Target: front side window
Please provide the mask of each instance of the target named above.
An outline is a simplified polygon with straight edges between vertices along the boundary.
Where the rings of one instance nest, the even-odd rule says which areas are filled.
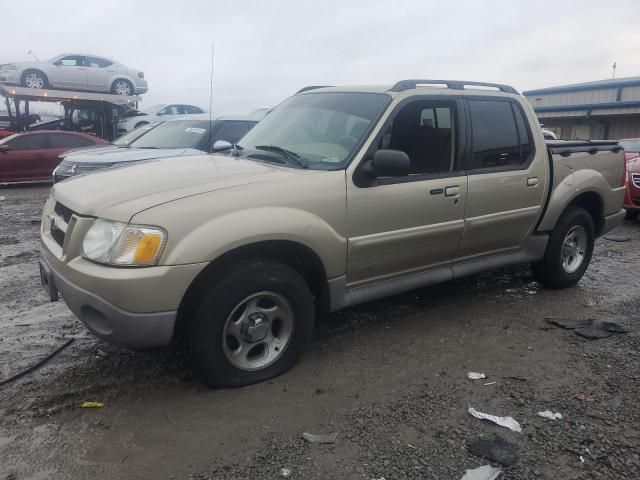
[[[84,57],[80,56],[66,56],[56,62],[63,66],[84,66]]]
[[[193,148],[202,149],[206,144],[209,137],[209,121],[181,120],[173,120],[165,122],[150,130],[136,140],[130,143],[131,148]]]
[[[521,165],[526,162],[531,151],[531,140],[523,117],[519,109],[512,102],[495,100],[470,100],[469,105],[472,128],[473,148],[473,153],[471,169],[496,168],[515,165]]]
[[[296,95],[288,99],[275,109],[260,122],[241,140],[240,145],[248,158],[261,154],[267,155],[263,147],[267,147],[271,150],[270,157],[277,156],[272,146],[294,153],[307,168],[328,169],[341,169],[346,165],[374,123],[390,102],[390,98],[387,94],[316,92]]]
[[[38,134],[34,135],[21,135],[11,139],[5,142],[12,150],[35,150],[44,149],[48,148],[46,135],[42,134]]]
[[[204,112],[203,110],[197,107],[193,106],[185,106],[186,113],[189,114],[203,114]]]
[[[414,101],[400,108],[384,131],[378,147],[382,149],[400,150],[408,154],[410,161],[410,174],[430,174],[447,172],[455,170],[456,149],[455,120],[455,103],[436,101]]]
[[[158,111],[158,115],[174,115],[178,113],[178,110],[176,105],[170,105],[168,106],[167,106],[159,112]]]

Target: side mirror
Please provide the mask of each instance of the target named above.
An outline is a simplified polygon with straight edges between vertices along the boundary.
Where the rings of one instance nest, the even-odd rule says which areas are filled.
[[[213,152],[229,150],[233,148],[233,144],[225,140],[218,140],[214,142],[214,143],[211,150]]]
[[[382,149],[375,152],[372,163],[373,173],[377,177],[397,177],[408,176],[410,172],[410,160],[408,156],[405,152],[397,150],[390,150]]]
[[[59,67],[63,64],[62,63],[59,59],[58,61],[53,62],[53,66],[54,65],[58,67]]]
[[[2,145],[0,145],[0,153],[9,153],[7,152],[11,149],[10,148],[8,145],[4,144]]]

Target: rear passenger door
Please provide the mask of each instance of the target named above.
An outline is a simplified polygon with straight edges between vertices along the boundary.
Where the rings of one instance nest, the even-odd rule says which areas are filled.
[[[489,254],[495,254],[515,249],[524,245],[536,224],[544,198],[548,164],[545,152],[536,152],[534,138],[525,111],[517,101],[502,97],[469,97],[466,104],[470,125],[470,150],[467,156],[468,188],[463,236],[457,256],[458,260]]]
[[[81,148],[95,145],[95,143],[88,139],[72,133],[52,133],[48,135],[49,137],[49,149],[42,163],[43,175],[51,175],[60,162],[59,155],[69,150],[77,148]]]
[[[94,57],[86,57],[87,77],[88,90],[105,91],[109,91],[111,87],[109,81],[115,72],[113,62],[105,59]]]

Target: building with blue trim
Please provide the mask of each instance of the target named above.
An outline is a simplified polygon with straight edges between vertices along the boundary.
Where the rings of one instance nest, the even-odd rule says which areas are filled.
[[[568,139],[615,139],[640,137],[640,77],[627,77],[526,91],[522,93],[531,104],[544,128],[554,131],[559,138]]]

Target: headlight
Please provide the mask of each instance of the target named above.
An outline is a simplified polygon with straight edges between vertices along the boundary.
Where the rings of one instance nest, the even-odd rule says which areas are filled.
[[[120,266],[151,266],[157,264],[166,243],[167,236],[165,231],[157,227],[128,225],[123,223],[98,219],[85,235],[83,242],[82,255],[86,258],[101,263]]]
[[[17,66],[10,64],[6,64],[1,67],[0,66],[0,70],[2,70],[9,71],[9,70],[13,71],[17,70]]]

